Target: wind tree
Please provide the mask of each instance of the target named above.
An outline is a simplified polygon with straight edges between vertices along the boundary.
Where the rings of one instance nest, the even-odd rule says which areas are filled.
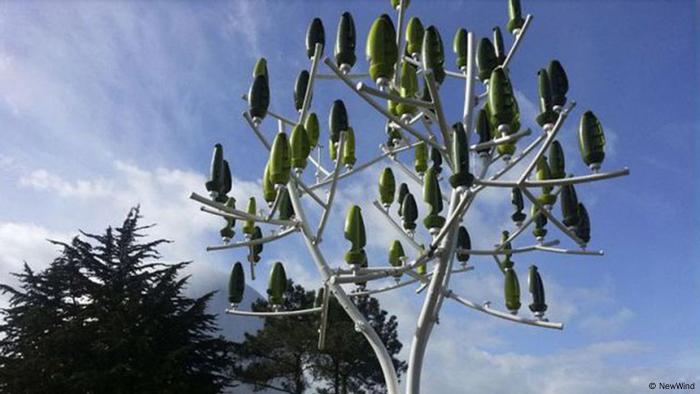
[[[477,38],[474,32],[461,28],[454,33],[453,46],[455,70],[446,61],[446,49],[438,26],[425,26],[417,16],[408,17],[409,0],[390,0],[397,18],[382,14],[374,20],[366,37],[365,53],[369,68],[366,73],[356,69],[356,30],[350,13],[341,14],[332,54],[324,55],[327,35],[322,20],[315,18],[306,33],[306,53],[311,65],[301,73],[294,91],[296,116],[282,116],[270,108],[269,76],[265,59],[260,59],[255,67],[244,119],[270,157],[261,177],[266,210],[251,197],[246,210],[239,210],[230,196],[231,177],[220,146],[216,147],[207,188],[211,198],[192,193],[205,212],[226,218],[225,244],[208,248],[213,251],[247,247],[256,258],[250,260],[251,279],[262,248],[285,236],[300,234],[319,273],[319,281],[326,294],[331,294],[369,343],[379,361],[388,393],[398,393],[398,377],[385,343],[360,312],[356,299],[417,283],[424,298],[411,345],[406,392],[419,393],[421,372],[430,334],[446,299],[483,313],[513,322],[551,329],[563,329],[563,324],[548,321],[542,272],[537,266],[519,267],[512,256],[535,252],[598,256],[604,252],[585,249],[591,240],[591,217],[574,186],[630,174],[628,169],[600,173],[605,156],[605,139],[602,124],[592,111],[584,112],[579,122],[578,139],[582,161],[593,173],[574,177],[575,160],[566,160],[557,136],[576,105],[569,96],[569,81],[561,60],[552,60],[531,77],[538,87],[540,113],[533,119],[522,119],[509,68],[534,18],[523,14],[519,0],[509,0],[505,28],[513,39],[506,39],[500,26],[493,27],[490,37]],[[350,246],[343,256],[347,267],[329,265],[340,256],[328,256],[320,249],[338,185],[358,172],[386,162],[378,184],[378,198],[373,205],[395,231],[397,239],[388,246],[387,260],[367,255],[362,206],[348,205],[344,235]],[[386,141],[377,156],[358,163],[357,142],[368,138],[366,131],[354,129],[344,102],[336,99],[330,107],[327,137],[321,137],[317,103],[311,106],[315,84],[338,80],[385,120]],[[511,195],[513,228],[502,230],[502,237],[493,249],[473,250],[469,230],[461,222],[485,188],[501,188]],[[478,304],[459,295],[450,286],[450,278],[474,268],[467,263],[473,257],[493,260],[503,275],[504,312],[488,303]],[[320,312],[319,347],[327,346],[328,295],[319,307],[250,313],[236,308],[242,293],[233,290],[228,314],[281,317]],[[462,118],[450,121],[443,110],[443,99],[456,100],[441,88],[448,77],[464,84]],[[520,316],[521,290],[517,275],[527,268],[532,317]],[[244,221],[244,240],[227,243],[235,221]],[[231,278],[234,289],[242,289],[244,270],[233,268]],[[271,282],[270,301],[278,304],[281,289]],[[530,227],[535,243],[518,246]],[[560,240],[552,236],[555,229],[572,245],[559,248]],[[395,171],[403,172],[410,183],[396,184]],[[307,219],[317,209],[321,218],[317,225]],[[270,118],[278,125],[271,142],[269,132]],[[272,228],[272,235],[262,237],[261,226]],[[537,124],[537,131],[522,126],[525,121]],[[324,139],[330,161],[322,160]],[[276,263],[272,276],[283,273]],[[318,71],[323,62],[331,73]],[[397,283],[381,284],[392,277]]]

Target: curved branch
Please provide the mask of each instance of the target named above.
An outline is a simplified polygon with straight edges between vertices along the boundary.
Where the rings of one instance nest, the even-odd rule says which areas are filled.
[[[580,176],[557,179],[553,179],[536,181],[532,181],[526,180],[519,186],[517,182],[511,181],[475,180],[475,184],[486,186],[509,188],[520,186],[526,187],[536,187],[559,186],[587,183],[629,175],[631,171],[626,167],[622,168],[624,169],[603,173],[598,173]]]
[[[530,130],[529,128],[507,136],[496,138],[492,140],[479,144],[471,145],[470,150],[474,151],[478,151],[487,148],[503,144],[517,141],[523,137],[532,134],[531,128]]]
[[[234,243],[223,245],[213,246],[209,246],[205,249],[208,251],[214,251],[246,247],[267,243],[284,237],[294,232],[299,231],[299,228],[296,226],[291,228],[281,231],[277,234],[266,237],[261,238],[248,241]]]
[[[508,313],[495,310],[490,307],[490,302],[485,302],[483,306],[457,295],[453,291],[448,290],[445,296],[463,305],[473,309],[487,314],[518,323],[546,328],[563,330],[563,323],[555,323],[544,320],[540,320],[524,318]]]
[[[341,154],[345,140],[346,132],[342,132],[339,137],[338,145],[336,153],[336,158],[337,158],[334,170],[332,176],[331,185],[326,203],[326,206],[323,212],[315,237],[314,242],[317,243],[319,242],[331,211],[332,205],[335,196],[336,186],[337,188],[338,175],[341,164]],[[317,44],[317,50],[319,45]]]
[[[294,316],[321,312],[322,308],[320,307],[306,309],[290,311],[265,312],[242,311],[234,309],[226,309],[224,313],[235,315],[243,316],[264,318],[271,317],[281,317]]]
[[[292,226],[296,225],[296,221],[292,221],[273,219],[269,219],[254,215],[251,215],[246,212],[225,206],[225,205],[209,199],[196,193],[192,192],[189,197],[191,199],[219,210],[219,212],[203,207],[199,208],[204,212],[223,217],[231,218],[239,220],[251,220],[257,222],[279,225],[286,226]]]

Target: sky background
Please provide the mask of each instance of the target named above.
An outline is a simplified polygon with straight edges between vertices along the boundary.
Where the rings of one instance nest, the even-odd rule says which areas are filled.
[[[234,194],[242,207],[251,194],[261,199],[259,183],[267,155],[242,118],[247,104],[239,97],[248,90],[255,59],[266,56],[271,77],[272,110],[293,117],[292,89],[298,71],[308,67],[303,38],[310,19],[319,15],[324,22],[328,46],[332,45],[339,17],[345,10],[353,13],[358,33],[356,70],[365,71],[365,36],[373,19],[385,12],[395,17],[387,1],[87,2],[4,1],[0,9],[0,282],[15,283],[11,276],[25,260],[34,268],[45,267],[58,253],[45,239],[69,240],[81,229],[92,233],[122,222],[129,208],[140,203],[146,222],[158,223],[150,235],[175,240],[162,249],[168,261],[192,260],[190,291],[193,295],[224,288],[232,262],[245,259],[246,250],[206,253],[205,246],[217,244],[221,219],[204,214],[187,197],[192,190],[203,194],[213,144],[222,143],[234,174]],[[631,176],[577,187],[577,194],[589,209],[592,225],[591,249],[605,249],[605,257],[576,257],[540,253],[514,257],[521,282],[524,315],[528,315],[527,266],[537,264],[546,284],[550,320],[565,322],[564,332],[511,324],[446,301],[430,342],[422,378],[426,392],[611,393],[640,393],[652,382],[700,382],[700,314],[696,301],[700,299],[698,159],[700,125],[698,69],[700,6],[694,1],[522,1],[524,11],[535,18],[510,68],[524,124],[536,130],[537,70],[558,58],[570,76],[569,98],[579,104],[559,134],[567,156],[567,172],[588,174],[577,152],[576,132],[581,113],[591,108],[603,123],[609,143],[603,171],[631,167]],[[333,266],[341,266],[345,242],[341,237],[345,209],[354,202],[362,206],[369,240],[370,265],[385,265],[385,249],[396,236],[370,204],[376,196],[376,180],[386,162],[342,183],[322,248]],[[446,68],[455,69],[451,44],[454,31],[463,26],[480,37],[490,35],[494,24],[503,27],[507,46],[507,1],[412,1],[407,14],[420,16],[425,26],[436,23],[445,42]],[[384,120],[339,82],[318,81],[311,109],[318,113],[322,125],[321,142],[327,141],[327,114],[333,99],[344,99],[357,137],[359,163],[373,157],[384,138]],[[498,241],[501,230],[512,229],[508,189],[484,191],[465,219],[476,247],[486,248]],[[289,277],[311,289],[319,286],[319,277],[299,238],[266,245],[257,275],[264,280],[272,261],[284,260]],[[453,277],[451,288],[476,302],[490,300],[502,310],[502,276],[489,258],[471,258],[475,271]],[[385,309],[397,315],[405,360],[423,297],[410,286],[378,297]],[[464,83],[449,78],[440,91],[449,123],[461,119]],[[227,334],[235,336],[258,323],[225,315],[221,320]],[[548,238],[573,246],[550,224]],[[271,140],[277,124],[267,118],[261,127]],[[515,242],[516,247],[535,243],[530,230]],[[250,283],[258,292],[264,292],[265,280]],[[223,310],[223,293],[214,307]],[[418,186],[407,181],[418,197]],[[304,178],[312,184],[312,170]]]

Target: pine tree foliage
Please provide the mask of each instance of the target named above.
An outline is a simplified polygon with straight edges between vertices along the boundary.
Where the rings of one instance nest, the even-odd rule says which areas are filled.
[[[0,284],[0,290],[11,296],[10,305],[0,312],[5,321],[0,326],[0,388],[2,392],[27,393],[220,393],[228,383],[226,372],[232,358],[230,342],[216,335],[215,315],[205,312],[213,292],[193,299],[182,294],[189,278],[178,275],[188,263],[165,264],[159,261],[157,248],[167,240],[144,241],[142,232],[151,226],[139,226],[139,209],[134,207],[120,227],[108,229],[101,235],[83,233],[68,243],[51,241],[64,249],[46,270],[36,273],[26,263],[23,271],[14,275],[20,280],[18,288]]]

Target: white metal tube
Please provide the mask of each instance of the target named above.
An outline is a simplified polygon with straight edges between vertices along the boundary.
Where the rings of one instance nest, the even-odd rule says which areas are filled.
[[[508,66],[513,56],[519,47],[524,36],[532,20],[533,16],[528,14],[525,19],[524,23],[512,46],[511,47],[507,56],[502,65],[504,69]]]
[[[243,316],[264,318],[273,317],[279,317],[296,316],[301,315],[322,312],[320,307],[306,309],[290,311],[266,312],[262,312],[242,311],[235,309],[226,309],[225,313],[235,315]]]
[[[323,233],[327,220],[330,215],[337,185],[339,171],[341,164],[341,154],[347,131],[344,131],[340,133],[336,155],[336,164],[332,176],[331,185],[326,203],[326,207],[323,211],[320,221],[314,240],[317,244],[321,241],[321,237]]]
[[[409,98],[396,95],[373,88],[363,82],[358,82],[356,86],[357,90],[377,97],[393,101],[398,103],[402,103],[418,107],[429,109],[434,107],[433,103],[428,102],[418,99]]]
[[[447,124],[440,98],[436,81],[432,70],[425,70],[425,78],[426,84],[430,93],[438,123],[443,139],[444,145],[448,147],[451,146],[451,129]]]
[[[492,309],[489,302],[487,302],[482,306],[455,294],[451,291],[448,291],[447,297],[463,305],[478,311],[507,320],[522,324],[561,330],[563,329],[563,323],[556,323],[543,320],[530,319],[519,317],[518,316]]]
[[[317,73],[318,65],[319,64],[323,48],[323,45],[317,42],[314,49],[314,55],[312,59],[311,65],[311,69],[309,79],[305,93],[301,111],[299,117],[298,123],[301,124],[305,121],[306,116],[310,104],[314,81]]]
[[[274,235],[257,239],[241,242],[232,243],[223,245],[209,246],[205,249],[208,251],[214,251],[231,249],[243,247],[247,247],[266,243],[277,240],[297,231],[298,231],[298,227],[294,227],[281,231]]]
[[[513,134],[502,137],[496,138],[492,140],[482,143],[469,146],[471,151],[476,151],[507,143],[514,142],[525,136],[532,134],[531,128],[530,130],[529,128]]]
[[[520,185],[514,181],[509,181],[475,180],[475,183],[480,185],[487,186],[511,188],[519,186],[528,187],[536,187],[559,186],[578,184],[588,183],[596,181],[625,176],[630,174],[630,170],[626,167],[620,170],[604,173],[598,173],[581,176],[547,180],[533,181],[526,180]]]

